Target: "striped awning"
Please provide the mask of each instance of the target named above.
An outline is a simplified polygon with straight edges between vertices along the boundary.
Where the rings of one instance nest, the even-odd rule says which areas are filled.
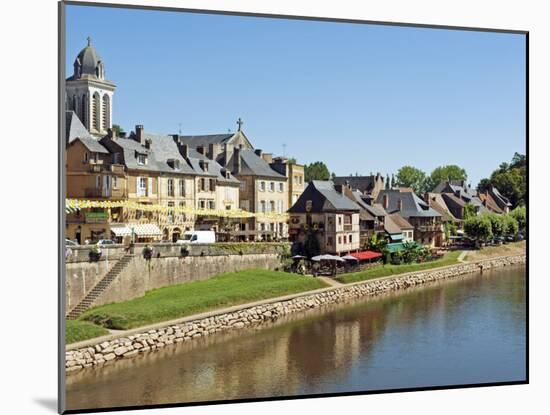
[[[127,225],[115,226],[111,225],[111,231],[118,237],[130,236],[132,232],[131,229],[126,226]]]
[[[129,224],[127,228],[130,228],[130,232],[134,232],[136,236],[141,237],[149,237],[162,236],[162,232],[159,227],[155,224]]]

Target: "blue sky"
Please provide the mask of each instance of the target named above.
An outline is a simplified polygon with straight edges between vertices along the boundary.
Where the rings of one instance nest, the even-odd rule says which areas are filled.
[[[144,124],[146,132],[177,133],[180,126],[183,134],[207,134],[234,131],[238,116],[244,120],[243,129],[255,147],[280,155],[286,143],[286,155],[295,157],[303,164],[322,159],[335,174],[395,173],[403,165],[412,165],[429,173],[440,164],[457,164],[465,168],[473,185],[496,169],[501,162],[510,160],[515,152],[525,153],[525,40],[524,35],[275,19],[77,6],[67,6],[67,76],[71,75],[73,61],[89,37],[105,64],[107,78],[117,85],[113,101],[113,121],[129,132],[137,124]]]

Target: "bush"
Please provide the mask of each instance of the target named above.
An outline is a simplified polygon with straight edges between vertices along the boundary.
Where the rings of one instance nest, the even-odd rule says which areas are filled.
[[[523,231],[522,232],[526,230],[526,208],[522,206],[523,207],[518,207],[511,211],[509,215],[517,221],[518,225],[519,231]]]

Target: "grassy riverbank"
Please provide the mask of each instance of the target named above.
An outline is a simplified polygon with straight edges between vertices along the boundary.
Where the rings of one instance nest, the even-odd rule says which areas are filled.
[[[483,260],[495,257],[525,254],[526,252],[526,242],[524,241],[509,243],[497,246],[493,246],[485,247],[481,249],[477,250],[468,251],[467,255],[465,259],[468,261],[476,261]]]
[[[453,251],[445,254],[442,258],[430,262],[394,265],[388,264],[375,267],[363,271],[338,275],[336,279],[340,282],[345,283],[349,283],[367,280],[400,274],[411,272],[452,265],[458,262],[458,258],[461,252],[462,251]]]
[[[92,338],[102,336],[108,334],[108,330],[102,327],[96,325],[92,323],[84,321],[80,321],[66,320],[66,332],[65,341],[67,344],[86,340]]]
[[[325,283],[318,279],[310,277],[275,271],[255,269],[231,273],[225,273],[203,281],[199,281],[162,288],[149,291],[142,297],[127,301],[96,307],[84,313],[78,320],[93,323],[106,328],[124,330],[187,316],[220,308],[295,293],[326,287]]]

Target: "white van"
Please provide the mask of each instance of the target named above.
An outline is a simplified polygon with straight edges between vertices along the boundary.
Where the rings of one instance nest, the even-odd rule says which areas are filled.
[[[184,234],[184,238],[177,241],[176,243],[181,244],[192,243],[190,244],[197,243],[215,243],[215,232],[210,230],[211,231],[186,231]]]

